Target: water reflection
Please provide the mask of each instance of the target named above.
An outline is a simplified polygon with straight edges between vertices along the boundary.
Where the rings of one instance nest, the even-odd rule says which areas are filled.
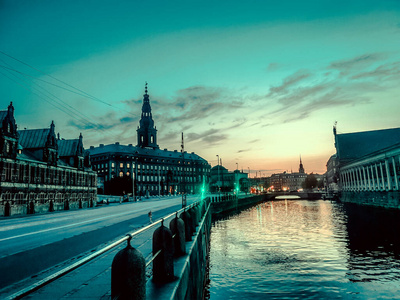
[[[210,294],[211,300],[220,299],[297,299],[346,298],[359,299],[382,298],[396,298],[399,291],[400,279],[399,235],[400,231],[399,212],[319,201],[291,200],[282,200],[273,202],[267,202],[230,216],[215,221],[212,228],[210,262]]]

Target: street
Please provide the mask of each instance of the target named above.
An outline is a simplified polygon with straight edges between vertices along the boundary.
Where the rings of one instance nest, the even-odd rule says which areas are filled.
[[[96,248],[100,248],[111,240],[122,237],[149,223],[148,212],[152,210],[153,221],[170,214],[182,207],[181,196],[173,197],[153,197],[143,201],[104,205],[94,208],[71,211],[56,212],[49,214],[37,215],[4,219],[0,220],[0,289],[36,274]],[[200,199],[200,195],[188,195],[186,204],[190,204]]]

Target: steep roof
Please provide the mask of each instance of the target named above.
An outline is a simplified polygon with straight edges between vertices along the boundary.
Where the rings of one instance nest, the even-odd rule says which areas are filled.
[[[177,151],[169,151],[165,149],[163,150],[159,149],[145,148],[137,147],[130,145],[129,146],[116,144],[103,145],[105,146],[96,147],[88,149],[91,156],[112,153],[127,154],[145,156],[157,157],[165,159],[175,158],[176,159],[182,159],[182,153]],[[184,155],[184,160],[191,160],[200,161],[204,163],[208,163],[206,160],[196,154],[192,153],[187,153],[187,151]]]
[[[0,111],[0,128],[2,128],[2,123],[4,122],[2,122],[6,116],[7,115],[7,111],[5,109],[4,111]]]
[[[336,145],[338,158],[342,160],[355,159],[383,149],[394,145],[400,143],[400,128],[393,128],[389,129],[370,131],[342,134],[336,134]]]
[[[79,139],[71,139],[67,140],[61,139],[63,140],[57,140],[58,146],[58,151],[59,157],[72,156],[76,155],[77,148],[78,142],[79,144]]]
[[[19,144],[23,146],[23,148],[30,149],[41,148],[45,147],[45,146],[50,129],[35,129],[31,130],[20,130],[18,131],[19,135]]]

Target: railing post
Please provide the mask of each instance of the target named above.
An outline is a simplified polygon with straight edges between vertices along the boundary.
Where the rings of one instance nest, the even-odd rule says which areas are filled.
[[[169,225],[171,231],[173,235],[175,235],[173,239],[175,252],[174,253],[175,256],[180,256],[186,253],[185,236],[185,225],[184,221],[180,218],[179,218],[177,212],[176,214],[176,218],[172,219]]]
[[[111,273],[111,299],[131,299],[144,300],[146,297],[146,287],[145,264],[145,260],[141,252],[131,246],[130,243],[132,237],[129,236],[127,247],[118,252],[113,259]]]
[[[197,217],[196,212],[194,207],[193,207],[189,209],[189,213],[191,218],[192,224],[192,235],[196,232],[197,222],[198,224],[197,220]]]
[[[153,281],[157,283],[164,283],[172,281],[174,278],[174,267],[173,260],[174,246],[172,240],[172,235],[171,230],[165,227],[162,220],[160,227],[154,231],[153,236],[153,256],[156,256],[153,261]]]
[[[191,241],[192,239],[192,235],[193,231],[192,226],[192,221],[189,213],[185,210],[180,214],[180,218],[184,221],[185,227],[185,240],[187,241]]]

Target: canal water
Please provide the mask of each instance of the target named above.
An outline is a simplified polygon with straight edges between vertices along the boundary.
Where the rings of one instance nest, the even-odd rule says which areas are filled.
[[[287,200],[277,200],[260,204],[251,208],[215,221],[212,226],[208,294],[209,300],[228,299],[400,299],[400,211],[366,207],[350,204],[333,203],[329,201]]]

